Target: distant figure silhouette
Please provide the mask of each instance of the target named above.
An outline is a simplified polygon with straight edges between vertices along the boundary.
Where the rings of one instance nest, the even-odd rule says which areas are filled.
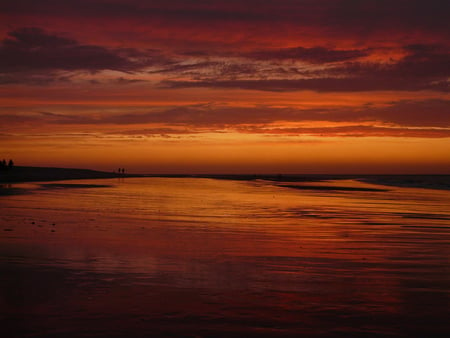
[[[0,160],[0,169],[1,171],[5,171],[10,169],[14,166],[14,162],[10,159],[8,163],[4,158],[1,162]]]

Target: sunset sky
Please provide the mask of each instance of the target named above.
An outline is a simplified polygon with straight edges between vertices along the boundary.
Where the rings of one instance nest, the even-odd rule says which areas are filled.
[[[434,0],[229,0],[225,1],[181,0],[15,0],[0,2],[0,158],[13,158],[18,165],[78,167],[112,171],[123,166],[131,172],[154,173],[450,173],[450,1]]]

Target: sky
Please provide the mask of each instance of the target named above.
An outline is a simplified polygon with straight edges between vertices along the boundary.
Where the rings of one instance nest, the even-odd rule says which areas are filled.
[[[450,174],[450,23],[450,2],[439,0],[226,0],[154,0],[16,0],[0,2],[0,158],[13,158],[18,165],[88,168],[111,171],[121,167],[135,173],[283,173]]]

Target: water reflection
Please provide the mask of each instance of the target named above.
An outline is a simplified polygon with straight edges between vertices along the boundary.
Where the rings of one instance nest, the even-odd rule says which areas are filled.
[[[351,190],[298,189],[282,186],[283,182],[188,179],[137,179],[95,180],[58,183],[57,187],[38,184],[16,185],[10,188],[28,189],[30,194],[2,196],[0,263],[3,273],[0,278],[2,311],[13,331],[36,336],[143,336],[147,335],[204,336],[322,336],[351,336],[380,335],[411,336],[449,333],[450,273],[448,269],[450,253],[449,192],[409,188],[371,189],[373,185],[354,181],[320,182],[320,185],[359,188]]]

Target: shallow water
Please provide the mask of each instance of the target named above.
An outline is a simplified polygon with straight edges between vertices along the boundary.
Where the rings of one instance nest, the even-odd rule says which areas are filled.
[[[12,192],[0,195],[0,308],[3,326],[10,336],[51,337],[91,337],[173,336],[177,337],[282,336],[442,336],[450,334],[450,191],[413,188],[389,187],[347,180],[308,183],[304,182],[235,181],[194,178],[128,178],[121,179],[83,180],[36,184],[15,184],[3,189]]]

